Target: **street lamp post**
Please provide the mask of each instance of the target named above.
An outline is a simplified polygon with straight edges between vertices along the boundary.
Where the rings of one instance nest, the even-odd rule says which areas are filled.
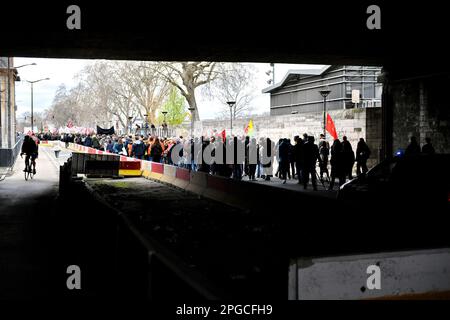
[[[233,119],[233,107],[235,106],[236,102],[234,101],[228,101],[227,104],[229,105],[230,109],[230,136],[232,135],[233,125],[232,121]]]
[[[34,103],[33,88],[33,84],[38,82],[46,80],[50,80],[50,78],[43,78],[41,79],[36,80],[32,81],[28,81],[27,79],[28,84],[29,82],[31,86],[31,131],[35,130],[34,129],[34,113],[33,115],[34,109]]]
[[[328,85],[324,90],[320,90],[319,92],[323,98],[323,134],[325,138],[326,136],[326,100],[327,96],[331,93],[331,90],[329,90]]]

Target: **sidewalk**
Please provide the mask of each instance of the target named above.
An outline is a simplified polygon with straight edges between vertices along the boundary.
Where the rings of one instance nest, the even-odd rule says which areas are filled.
[[[19,156],[12,170],[0,184],[0,285],[0,300],[23,299],[45,297],[49,290],[48,285],[49,273],[49,239],[51,232],[49,225],[56,195],[57,195],[59,177],[57,164],[47,148],[41,147],[36,169],[37,173],[32,180],[25,181],[23,170],[25,166],[24,160]]]

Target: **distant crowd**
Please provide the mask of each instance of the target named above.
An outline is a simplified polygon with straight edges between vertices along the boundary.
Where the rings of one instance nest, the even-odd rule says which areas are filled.
[[[352,179],[353,168],[356,162],[357,174],[368,171],[367,162],[371,152],[364,139],[360,139],[355,153],[346,136],[342,140],[336,139],[330,147],[322,133],[317,144],[314,137],[306,135],[294,137],[293,144],[290,139],[280,139],[276,144],[268,138],[257,139],[248,137],[226,137],[223,144],[222,138],[217,136],[196,138],[193,140],[182,137],[170,138],[162,138],[151,135],[147,136],[141,135],[136,136],[64,134],[61,138],[66,144],[73,143],[121,155],[188,168],[192,170],[240,180],[245,178],[251,181],[262,179],[268,181],[275,176],[285,183],[289,179],[294,179],[306,189],[311,179],[313,190],[317,190],[317,180],[327,179],[329,183],[328,188],[333,189],[336,178],[342,184],[348,179]],[[235,154],[231,162],[227,159],[227,148],[231,143],[236,150],[241,147],[244,151],[243,158]],[[212,157],[219,153],[219,148],[223,148],[220,153],[225,161],[206,162],[203,153],[207,148]],[[172,156],[172,150],[177,150],[177,157]],[[274,164],[278,165],[274,174]],[[315,171],[318,164],[319,172]]]
[[[163,138],[153,135],[89,135],[73,134],[53,135],[41,133],[37,135],[40,140],[61,140],[67,144],[74,143],[120,155],[183,167],[193,170],[230,178],[237,180],[247,179],[253,181],[260,179],[269,181],[274,177],[279,178],[284,185],[288,179],[295,180],[307,190],[309,180],[316,191],[318,182],[328,181],[327,189],[333,190],[337,179],[340,186],[353,178],[353,171],[356,163],[356,174],[368,172],[367,161],[371,154],[371,150],[362,137],[359,141],[355,151],[346,136],[341,139],[335,139],[331,145],[321,133],[317,144],[314,137],[307,134],[300,136],[295,136],[292,143],[291,138],[280,139],[275,143],[270,138],[232,137],[225,137],[217,136],[196,138],[193,140],[182,137]],[[403,152],[407,155],[422,153],[434,153],[434,149],[428,137],[425,144],[421,149],[415,137],[412,137],[409,145]],[[244,150],[241,158],[238,152],[234,152],[230,161],[230,146],[236,150]],[[216,157],[216,161],[208,161],[205,156],[205,151],[212,156]],[[223,157],[223,161],[217,161],[218,157]]]

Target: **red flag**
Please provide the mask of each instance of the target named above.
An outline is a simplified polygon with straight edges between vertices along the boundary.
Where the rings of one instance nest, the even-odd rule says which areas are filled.
[[[226,133],[225,128],[221,133],[222,141],[225,142],[226,138]]]
[[[330,134],[334,139],[334,140],[338,139],[337,133],[336,130],[335,125],[330,115],[327,112],[326,132],[327,130]]]

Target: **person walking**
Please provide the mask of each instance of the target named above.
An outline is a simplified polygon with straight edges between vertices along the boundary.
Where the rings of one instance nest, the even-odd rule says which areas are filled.
[[[92,147],[92,143],[93,143],[92,139],[90,135],[89,135],[85,138],[84,142],[84,146],[88,147]]]
[[[347,176],[351,181],[353,178],[353,168],[355,160],[355,155],[351,145],[346,136],[343,136],[342,149],[344,172],[344,176],[346,180]]]
[[[295,160],[294,151],[294,147],[292,144],[290,139],[287,139],[287,141],[289,148],[289,153],[288,157],[289,161],[288,168],[288,178],[291,179],[295,179],[296,170],[295,169]],[[291,174],[292,172],[292,176]]]
[[[256,168],[259,161],[258,147],[256,143],[256,139],[252,138],[247,146],[247,152],[248,160],[247,158],[248,164],[248,173],[249,181],[256,181],[256,176],[255,178],[256,172]]]
[[[98,138],[95,134],[92,138],[92,146],[93,148],[98,150],[98,148],[99,150],[101,145]]]
[[[316,164],[318,160],[320,163],[320,156],[318,146],[314,142],[314,137],[310,136],[309,135],[308,140],[303,147],[304,162],[303,173],[304,173],[303,178],[303,186],[306,191],[309,180],[309,176],[311,176],[311,180],[314,191],[317,191],[316,170]]]
[[[330,151],[330,147],[328,141],[326,141],[325,136],[324,134],[320,134],[319,146],[320,162],[320,178],[322,182],[323,180],[323,175],[326,174],[326,176],[329,180],[328,162],[328,159]]]
[[[364,174],[368,172],[367,164],[367,160],[369,159],[371,152],[367,144],[363,138],[360,138],[360,139],[357,145],[356,153],[357,171],[357,175],[360,175],[361,173],[365,173]]]
[[[419,155],[421,151],[420,147],[415,136],[412,136],[410,139],[410,143],[407,147],[405,151],[405,156],[410,156]]]
[[[266,138],[263,144],[260,149],[261,153],[260,157],[262,165],[264,178],[265,181],[270,181],[270,178],[273,177],[273,162],[275,147],[275,143],[271,141],[271,139],[270,138]]]
[[[302,139],[298,136],[295,136],[294,139],[295,143],[293,152],[295,161],[298,184],[302,184],[302,178],[303,162],[303,149],[304,143]]]
[[[282,139],[280,143],[279,144],[278,150],[279,166],[279,177],[282,181],[283,179],[283,184],[285,184],[287,179],[287,175],[289,168],[289,146],[287,140],[288,139]]]
[[[150,157],[151,157],[153,162],[161,163],[161,158],[163,151],[160,141],[158,137],[157,136],[154,140],[153,144],[150,147]]]
[[[131,156],[137,159],[143,159],[143,157],[145,153],[145,145],[141,139],[137,136],[135,142],[132,146],[131,152]]]
[[[435,150],[431,142],[431,138],[427,137],[428,138],[425,138],[426,143],[422,148],[422,153],[424,154],[431,155],[435,154]]]
[[[331,167],[331,177],[330,184],[328,190],[333,190],[336,178],[338,178],[339,182],[339,186],[341,186],[345,181],[344,170],[343,165],[343,161],[342,144],[339,139],[335,139],[332,146],[331,147],[330,151],[331,157],[330,161]]]

